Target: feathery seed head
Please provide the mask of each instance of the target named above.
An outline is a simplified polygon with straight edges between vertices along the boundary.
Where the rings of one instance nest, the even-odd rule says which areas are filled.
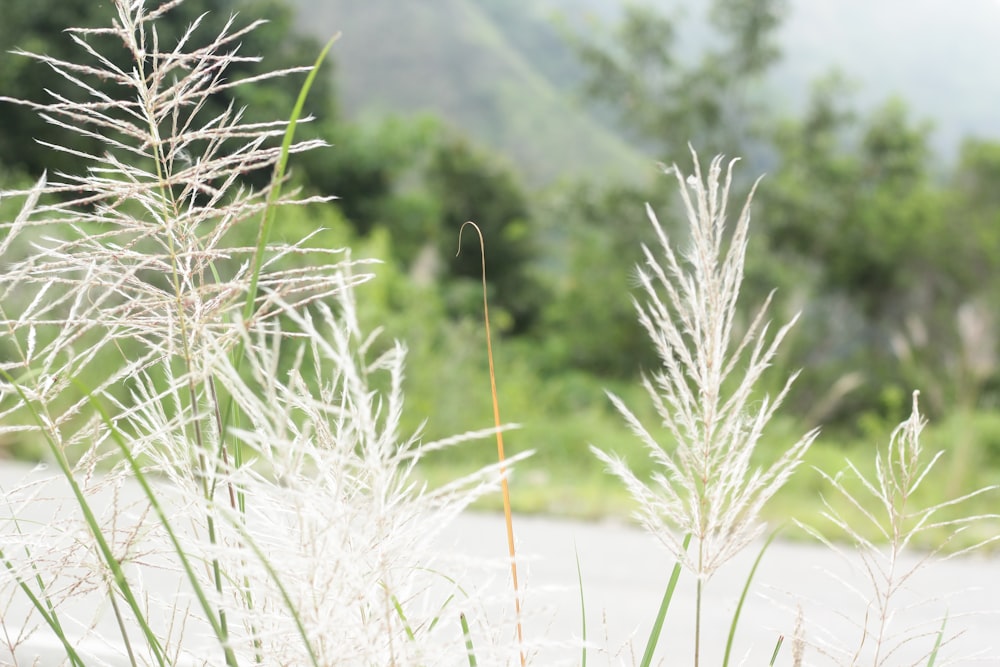
[[[73,154],[88,166],[85,173],[51,175],[28,193],[23,215],[0,225],[4,267],[0,280],[0,325],[8,351],[0,365],[0,436],[43,438],[65,474],[0,494],[0,600],[38,598],[39,606],[6,606],[0,626],[14,651],[41,626],[96,640],[133,664],[424,664],[468,663],[457,615],[464,609],[477,632],[492,637],[459,585],[453,563],[430,547],[449,518],[500,481],[496,465],[437,490],[427,490],[413,472],[423,453],[494,433],[492,429],[430,444],[400,433],[404,347],[396,344],[373,360],[356,313],[351,289],[369,277],[346,252],[296,244],[242,245],[232,239],[258,236],[256,221],[269,207],[316,201],[277,194],[278,182],[256,190],[243,180],[246,173],[273,168],[283,154],[284,121],[252,123],[233,105],[213,117],[205,113],[207,99],[239,86],[308,69],[292,69],[231,81],[226,68],[254,58],[239,55],[239,38],[258,24],[238,28],[234,18],[204,46],[194,46],[199,19],[173,44],[162,43],[155,21],[181,3],[116,0],[117,20],[108,28],[70,30],[87,65],[24,53],[50,66],[79,88],[79,99],[56,98],[44,104],[0,98],[37,109],[55,124],[102,142],[103,152]],[[45,490],[79,480],[79,497],[38,522],[26,519]],[[506,662],[520,649],[507,639],[477,645],[481,658]],[[148,477],[162,480],[149,495],[119,499],[115,494]],[[287,268],[287,256],[311,252],[320,258],[304,267]],[[291,154],[319,146],[321,141],[291,143]],[[63,605],[71,599],[88,610],[82,616]],[[82,389],[72,381],[81,376],[96,383]],[[102,53],[97,46],[111,43],[118,53]],[[172,581],[173,595],[155,585]],[[46,624],[48,609],[60,619]]]
[[[690,244],[681,251],[670,241],[652,209],[646,209],[659,243],[657,248],[643,247],[645,261],[638,272],[645,302],[635,300],[638,317],[658,352],[662,367],[642,382],[664,426],[676,442],[676,447],[658,440],[617,396],[610,397],[632,430],[641,438],[659,469],[650,482],[640,480],[619,457],[594,449],[596,455],[622,480],[639,503],[638,518],[696,575],[706,578],[760,533],[759,512],[764,503],[781,487],[800,461],[817,433],[808,433],[766,469],[754,468],[750,459],[765,427],[795,379],[791,376],[777,396],[755,400],[754,389],[795,320],[771,334],[766,317],[769,298],[741,333],[738,329],[738,303],[747,248],[752,192],[733,226],[728,225],[727,206],[735,159],[724,168],[721,156],[712,160],[704,176],[694,151],[694,173],[686,177],[675,165],[667,172],[675,175],[690,228]],[[697,556],[684,552],[683,534],[691,534],[698,543]]]
[[[944,518],[942,512],[981,494],[996,491],[996,486],[983,487],[952,499],[921,507],[916,494],[944,452],[926,456],[920,438],[926,422],[919,409],[919,391],[913,391],[911,415],[893,431],[888,445],[876,450],[874,473],[868,476],[855,464],[848,460],[846,471],[832,476],[822,470],[818,471],[846,503],[846,507],[879,535],[879,542],[867,537],[860,523],[851,520],[826,499],[824,516],[852,541],[856,558],[852,559],[863,583],[839,582],[855,592],[864,610],[863,621],[856,624],[860,636],[853,647],[837,636],[814,645],[844,664],[855,664],[863,660],[875,665],[898,664],[901,651],[925,651],[914,664],[924,664],[935,650],[926,627],[902,627],[893,621],[897,612],[945,601],[929,599],[917,583],[919,572],[937,560],[954,558],[1000,539],[994,531],[973,544],[942,556],[943,550],[964,530],[984,520],[996,520],[998,515],[981,515]],[[929,530],[949,529],[952,533],[931,552],[920,554],[907,554],[917,540]],[[802,525],[805,530],[838,553],[846,556],[845,548],[834,544],[816,528]],[[940,627],[942,648],[957,637],[957,633]]]

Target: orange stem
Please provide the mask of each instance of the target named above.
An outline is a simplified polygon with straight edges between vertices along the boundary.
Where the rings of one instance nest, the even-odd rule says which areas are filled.
[[[520,662],[522,667],[526,666],[526,657],[523,648],[523,630],[521,620],[521,606],[518,582],[515,547],[509,491],[502,434],[498,399],[497,394],[488,308],[484,236],[477,224],[468,220],[461,226],[459,234],[459,254],[461,250],[461,235],[466,226],[472,225],[479,238],[481,254],[482,272],[483,305],[494,421],[496,429],[497,452],[501,475],[501,488],[513,587],[515,595],[515,607],[517,623],[517,635],[520,648]]]

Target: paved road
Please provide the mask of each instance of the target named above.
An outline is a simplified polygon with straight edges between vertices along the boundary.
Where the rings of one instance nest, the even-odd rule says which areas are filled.
[[[528,641],[568,642],[581,635],[580,603],[575,558],[579,553],[586,604],[591,665],[634,664],[632,653],[640,655],[673,565],[655,539],[639,530],[618,524],[573,522],[547,518],[515,517],[522,583],[527,587],[525,629]],[[832,643],[854,645],[859,635],[854,624],[864,620],[865,606],[851,591],[850,586],[864,587],[865,578],[829,549],[796,543],[775,543],[764,557],[736,639],[733,664],[766,665],[778,635],[792,635],[796,604],[802,604],[811,639],[821,638],[817,628],[829,630]],[[923,630],[933,634],[945,609],[949,614],[948,631],[964,633],[944,650],[953,657],[979,653],[980,661],[972,664],[1000,665],[1000,558],[970,557],[934,564],[912,580],[900,600],[914,608],[900,610],[892,622],[900,629],[924,622]],[[752,548],[716,574],[705,586],[702,654],[705,664],[719,664],[732,610],[756,550]],[[507,551],[502,517],[491,514],[464,514],[442,536],[442,546],[475,557],[499,560],[491,591],[501,593],[506,584],[502,560]],[[683,576],[665,627],[658,662],[668,665],[692,665],[694,586],[690,577]],[[579,664],[579,652],[553,648],[538,652],[534,665]],[[931,645],[932,638],[923,637],[890,658],[887,665],[907,665]],[[0,493],[30,473],[25,466],[0,460]],[[815,649],[806,654],[807,664],[830,664]],[[779,664],[791,664],[791,648],[786,644]],[[0,665],[9,664],[10,656],[0,652]],[[510,610],[494,609],[490,613],[503,614]],[[914,559],[905,559],[902,566],[912,565]]]
[[[588,637],[616,657],[611,664],[633,664],[630,651],[621,649],[631,639],[640,656],[673,566],[664,549],[648,534],[631,526],[574,522],[532,517],[514,517],[519,553],[532,556],[523,566],[529,586],[550,588],[543,594],[528,597],[527,606],[549,604],[548,623],[528,624],[527,634],[547,628],[546,636],[558,640],[580,635],[581,624],[575,553],[580,555],[588,622]],[[811,639],[822,638],[816,628],[826,628],[830,642],[854,647],[859,636],[855,623],[864,619],[865,605],[847,586],[865,587],[865,577],[855,570],[857,559],[849,562],[823,546],[777,542],[770,547],[759,569],[735,641],[732,664],[767,665],[778,635],[792,636],[796,604],[801,604]],[[924,632],[936,632],[943,612],[949,612],[948,630],[964,633],[943,649],[940,657],[949,656],[966,665],[971,654],[978,653],[976,664],[1000,665],[1000,558],[968,557],[931,565],[920,571],[899,598],[902,604],[916,607],[898,610],[893,625],[901,630],[922,623]],[[732,613],[757,549],[752,548],[717,573],[705,586],[702,655],[707,665],[720,664]],[[665,665],[692,665],[695,589],[692,578],[683,575],[666,621],[661,649],[657,654]],[[449,538],[461,549],[482,555],[507,553],[502,517],[491,515],[470,515],[462,517],[449,531]],[[886,665],[909,665],[934,643],[925,637],[893,655]],[[815,650],[806,649],[806,664],[832,664]],[[784,644],[779,664],[791,664],[790,644]],[[593,665],[609,664],[605,657],[592,653]],[[904,558],[901,566],[913,566],[915,558]],[[539,664],[555,662],[552,651]]]

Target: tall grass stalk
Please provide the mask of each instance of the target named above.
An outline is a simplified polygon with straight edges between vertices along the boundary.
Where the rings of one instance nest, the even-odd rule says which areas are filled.
[[[616,395],[610,397],[633,432],[641,439],[658,469],[649,482],[638,477],[621,458],[592,446],[593,453],[625,484],[638,503],[637,518],[696,578],[695,632],[693,664],[699,665],[703,588],[714,572],[762,533],[759,511],[795,470],[817,433],[812,430],[763,470],[750,461],[765,427],[791,386],[793,375],[775,397],[759,396],[756,387],[795,319],[771,333],[766,317],[770,296],[749,323],[741,323],[737,307],[747,248],[752,193],[732,225],[726,215],[734,161],[724,169],[721,157],[713,159],[705,175],[693,150],[694,172],[689,177],[674,168],[691,236],[682,248],[670,240],[651,209],[646,209],[659,243],[658,252],[644,246],[645,261],[638,269],[638,280],[646,303],[635,301],[638,316],[658,352],[662,367],[642,382],[666,431],[677,447],[656,437]],[[695,543],[691,550],[686,549],[682,540],[689,534]]]
[[[485,244],[482,232],[476,223],[467,220],[461,227],[459,233],[459,253],[461,249],[461,234],[468,225],[475,230],[479,241],[481,257],[481,271],[483,298],[483,313],[490,381],[490,386],[497,446],[497,452],[501,475],[501,489],[512,584],[514,593],[517,636],[519,645],[524,646],[520,587],[519,589],[516,553],[509,488],[506,465],[506,456],[504,448],[502,426],[497,392],[487,292]],[[519,658],[522,667],[526,664],[526,656],[522,647]]]
[[[93,155],[53,145],[76,156],[85,172],[50,176],[30,191],[3,194],[27,198],[21,215],[2,225],[0,307],[4,354],[0,367],[0,436],[44,439],[63,476],[4,490],[2,599],[19,591],[29,605],[6,608],[1,622],[11,655],[24,661],[28,643],[46,629],[56,635],[73,665],[98,661],[80,647],[97,642],[128,664],[451,664],[467,650],[459,616],[482,602],[462,594],[449,557],[430,546],[443,527],[474,498],[499,486],[500,471],[517,457],[430,491],[413,474],[424,453],[495,433],[493,428],[429,443],[401,432],[404,346],[390,345],[376,355],[375,337],[361,331],[352,290],[370,278],[369,265],[341,249],[311,248],[309,238],[288,245],[269,242],[268,228],[284,206],[326,201],[281,191],[285,158],[324,144],[291,139],[302,99],[288,121],[247,122],[235,104],[213,117],[204,113],[206,100],[270,77],[314,73],[315,67],[293,68],[236,81],[227,77],[227,67],[258,58],[240,53],[239,39],[260,22],[240,27],[234,16],[219,35],[205,35],[198,18],[174,45],[161,43],[155,21],[181,0],[157,4],[115,0],[112,27],[68,30],[81,52],[78,63],[27,53],[78,86],[78,96],[39,103],[1,98],[37,109],[50,122],[105,142]],[[479,640],[480,657],[503,663],[520,651],[510,642]],[[257,190],[244,182],[247,174],[268,170],[277,176]],[[69,484],[71,500],[37,504]],[[469,614],[473,629],[489,639],[482,616]],[[52,513],[43,520],[26,519],[28,507]],[[136,500],[123,491],[137,480],[144,492]],[[294,256],[311,257],[304,268],[286,268]],[[174,594],[152,584],[170,580]]]
[[[836,528],[852,538],[853,551],[833,543],[815,526],[802,526],[811,534],[835,551],[847,557],[852,553],[868,586],[849,585],[863,607],[862,622],[855,624],[858,635],[856,644],[829,641],[821,635],[814,643],[815,648],[845,664],[896,665],[903,649],[923,638],[929,642],[920,658],[921,664],[934,664],[941,648],[958,636],[946,633],[947,601],[929,600],[915,587],[920,571],[936,561],[951,559],[978,549],[1000,539],[1000,535],[988,535],[960,548],[949,550],[949,545],[965,531],[983,520],[999,518],[996,514],[946,518],[942,513],[980,495],[996,490],[997,486],[984,487],[935,504],[921,505],[918,492],[945,452],[940,451],[929,456],[924,452],[920,438],[926,422],[920,412],[918,400],[919,392],[914,391],[910,417],[895,429],[887,446],[877,448],[874,475],[868,477],[854,462],[848,461],[846,472],[835,476],[819,471],[850,511],[861,517],[860,522],[850,520],[826,498],[824,515]],[[939,604],[943,609],[938,630],[929,632],[922,628],[900,627],[893,620],[908,605],[924,605]],[[949,537],[932,547],[918,543],[923,534],[948,528]],[[862,535],[861,521],[878,532],[882,539],[877,542]],[[920,556],[909,566],[903,557],[911,549]]]

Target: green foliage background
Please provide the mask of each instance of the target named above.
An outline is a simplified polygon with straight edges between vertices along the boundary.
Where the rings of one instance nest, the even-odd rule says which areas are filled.
[[[296,30],[354,27],[332,51],[339,67],[380,72],[406,61],[393,90],[325,77],[309,99],[314,120],[303,131],[333,144],[293,163],[293,181],[310,192],[338,196],[332,204],[282,212],[275,234],[292,240],[322,227],[314,243],[352,246],[354,255],[380,258],[379,279],[361,289],[363,317],[409,345],[409,426],[436,437],[483,426],[491,417],[482,325],[478,246],[470,241],[456,258],[458,226],[475,219],[485,231],[488,288],[495,330],[503,418],[524,425],[509,435],[511,449],[539,452],[520,469],[522,487],[513,497],[522,507],[587,514],[618,512],[627,503],[606,485],[585,447],[591,442],[627,453],[636,447],[605,399],[604,388],[632,397],[638,373],[656,362],[629,300],[634,266],[650,230],[642,209],[647,201],[670,228],[680,216],[656,160],[688,162],[687,146],[745,156],[741,191],[749,192],[751,175],[769,172],[757,192],[745,302],[759,303],[777,286],[777,311],[783,318],[801,310],[804,316],[776,372],[804,369],[771,441],[774,452],[800,431],[822,422],[825,434],[810,455],[824,464],[868,449],[907,414],[911,389],[920,389],[933,422],[931,439],[954,454],[935,488],[955,490],[1000,481],[996,415],[1000,392],[996,306],[1000,301],[1000,146],[995,137],[966,137],[949,165],[935,152],[930,125],[901,98],[887,98],[871,110],[858,105],[847,77],[835,73],[817,80],[798,111],[771,104],[765,79],[783,61],[778,34],[789,8],[779,0],[716,0],[693,32],[682,15],[629,5],[616,25],[596,27],[570,14],[551,14],[510,1],[411,3],[326,3],[297,11],[283,0],[188,0],[159,38],[168,44],[206,10],[195,40],[214,35],[234,11],[240,24],[260,16],[270,22],[241,41],[240,53],[261,56],[266,70],[312,62],[320,43]],[[110,3],[39,0],[10,4],[0,25],[0,91],[43,103],[48,93],[73,94],[65,82],[9,51],[18,47],[66,58],[75,51],[63,28],[106,21]],[[98,150],[95,143],[43,122],[27,109],[4,103],[0,107],[0,176],[7,187],[22,185],[43,171],[73,173],[79,162],[34,140],[84,151]],[[236,99],[218,99],[216,109],[233,102],[255,119],[286,118],[300,80],[256,85]],[[431,461],[427,475],[437,479],[495,456],[486,442],[482,449]],[[816,482],[806,470],[790,488],[789,503],[816,502]],[[376,39],[387,12],[405,28],[406,39]],[[435,115],[419,103],[429,93],[441,102]],[[359,115],[359,97],[383,113]],[[14,202],[0,202],[5,217],[17,210]],[[247,174],[247,185],[260,185],[261,175]]]

